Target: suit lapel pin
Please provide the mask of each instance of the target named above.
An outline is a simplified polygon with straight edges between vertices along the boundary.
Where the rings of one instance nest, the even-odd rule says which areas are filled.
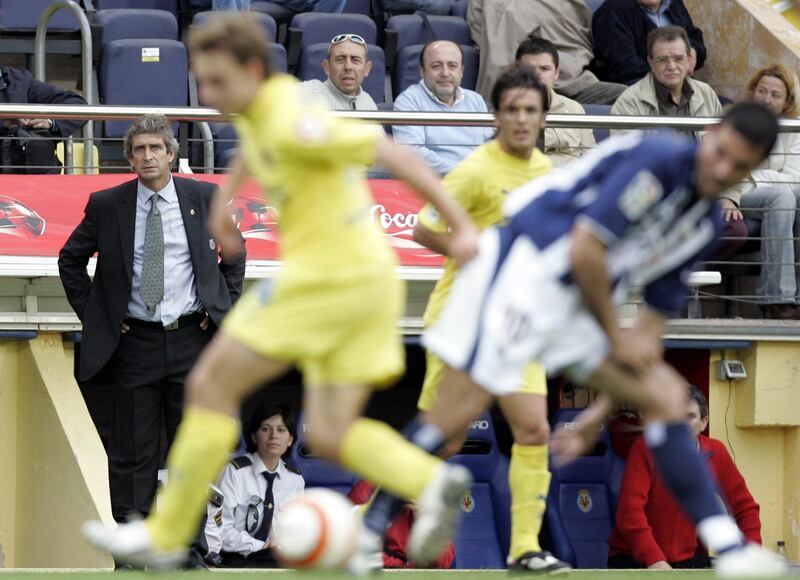
[[[194,216],[195,214],[195,209],[193,208],[192,207],[189,211],[190,215]]]
[[[216,246],[215,240],[214,239],[210,239],[209,242],[209,246],[211,250],[215,250]]]

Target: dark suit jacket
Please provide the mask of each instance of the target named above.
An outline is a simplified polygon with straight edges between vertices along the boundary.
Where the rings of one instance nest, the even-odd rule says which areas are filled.
[[[137,190],[137,179],[91,194],[85,210],[85,216],[66,242],[59,255],[59,272],[68,300],[83,324],[79,379],[88,380],[100,371],[110,359],[118,343],[121,332],[120,325],[126,316],[131,293]],[[230,261],[219,261],[219,249],[208,230],[208,208],[214,188],[211,184],[173,176],[189,246],[199,298],[214,324],[218,325],[233,303],[241,294],[245,269],[245,255],[239,256]],[[85,266],[96,251],[98,256],[94,281],[89,277]]]
[[[45,104],[56,104],[85,105],[86,101],[80,96],[73,92],[37,80],[29,71],[16,69],[8,67],[0,67],[0,103]],[[54,134],[61,137],[68,137],[84,125],[87,121],[69,120],[56,120],[53,130]]]
[[[594,40],[594,55],[598,76],[601,80],[631,85],[640,80],[650,71],[646,47],[648,33],[656,27],[640,7],[638,0],[606,0],[594,14],[592,25]],[[706,59],[706,50],[701,29],[694,26],[691,17],[682,0],[673,0],[666,13],[674,25],[683,27],[687,32],[691,45],[697,53],[697,70],[701,69]]]

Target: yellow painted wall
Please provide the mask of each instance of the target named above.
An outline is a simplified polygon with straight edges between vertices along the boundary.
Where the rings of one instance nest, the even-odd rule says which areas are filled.
[[[795,343],[779,343],[761,342],[748,351],[726,353],[728,358],[743,360],[748,371],[748,380],[731,382],[715,380],[716,362],[722,358],[723,352],[712,353],[709,401],[711,411],[710,436],[725,442],[754,497],[761,507],[762,537],[765,546],[775,549],[778,540],[786,541],[789,557],[800,558],[800,531],[797,524],[800,507],[800,476],[800,407],[796,400],[800,387],[796,371],[800,361],[800,347]]]
[[[15,445],[0,446],[0,466],[14,471],[14,477],[7,480],[15,484],[13,510],[0,502],[0,517],[7,523],[0,528],[0,542],[14,547],[6,553],[6,567],[66,567],[97,568],[113,566],[111,559],[96,552],[82,538],[79,525],[87,519],[102,519],[111,524],[106,455],[73,375],[71,344],[65,347],[59,334],[41,334],[35,341],[0,344],[0,371],[16,368],[16,380],[4,388],[16,393],[0,393],[0,404],[16,399],[16,404],[0,411],[0,418],[15,415]],[[10,357],[6,351],[14,351]]]
[[[742,95],[744,85],[752,74],[760,67],[772,63],[779,62],[800,71],[800,32],[763,0],[684,0],[696,25],[703,30],[708,54],[706,65],[698,74],[698,78],[711,84],[721,95],[738,100]]]
[[[16,459],[17,423],[17,390],[18,380],[17,369],[19,342],[0,342],[0,546],[4,554],[6,567],[13,565],[13,556],[15,548]]]

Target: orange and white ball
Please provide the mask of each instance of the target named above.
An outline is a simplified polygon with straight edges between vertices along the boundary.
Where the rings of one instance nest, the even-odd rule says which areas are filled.
[[[305,494],[289,502],[279,513],[275,521],[274,538],[277,557],[288,567],[300,568],[342,569],[346,565],[356,546],[361,520],[354,512],[353,505],[345,496],[324,488],[307,489]]]

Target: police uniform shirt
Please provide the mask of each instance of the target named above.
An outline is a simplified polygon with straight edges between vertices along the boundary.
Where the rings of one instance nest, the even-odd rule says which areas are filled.
[[[266,542],[253,537],[262,521],[264,509],[263,500],[267,487],[267,482],[262,473],[269,471],[257,453],[251,453],[233,459],[225,468],[216,487],[221,496],[221,502],[213,494],[209,508],[209,516],[206,526],[206,537],[209,542],[209,551],[219,551],[234,552],[247,556],[251,553],[262,549],[270,542],[272,531]],[[279,517],[282,506],[291,499],[303,493],[305,482],[301,475],[289,467],[281,460],[278,465],[273,485],[273,523]],[[212,545],[219,546],[219,550],[213,550]],[[215,507],[213,503],[221,503],[221,507]]]

